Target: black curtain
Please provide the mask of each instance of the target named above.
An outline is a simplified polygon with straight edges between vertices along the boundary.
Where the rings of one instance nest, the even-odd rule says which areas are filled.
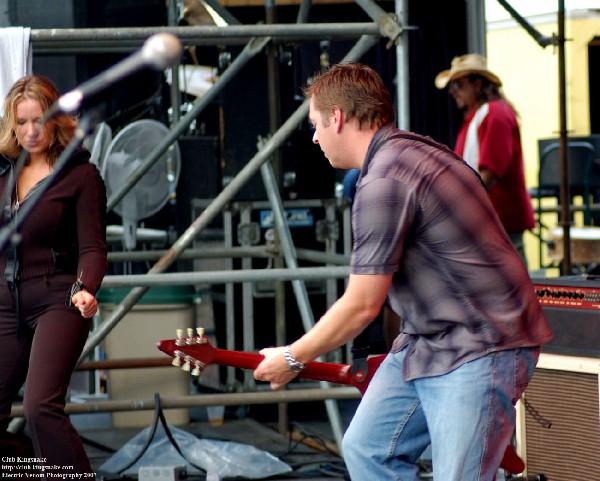
[[[434,84],[434,78],[441,71],[449,68],[452,58],[467,53],[466,5],[464,1],[430,0],[425,1],[413,0],[409,2],[409,25],[417,28],[408,32],[410,67],[410,101],[411,129],[420,134],[430,136],[436,140],[452,147],[461,122],[461,115],[447,90],[438,90]]]

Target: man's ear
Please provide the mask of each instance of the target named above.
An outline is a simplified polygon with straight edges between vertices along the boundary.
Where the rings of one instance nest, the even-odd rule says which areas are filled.
[[[343,112],[338,108],[334,108],[332,112],[332,116],[334,125],[335,125],[336,131],[338,133],[340,132],[344,123],[344,119]]]

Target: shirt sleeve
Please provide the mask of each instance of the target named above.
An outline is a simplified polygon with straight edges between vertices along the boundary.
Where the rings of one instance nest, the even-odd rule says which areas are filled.
[[[107,269],[106,218],[106,207],[107,203],[105,186],[98,170],[93,164],[87,164],[82,167],[84,170],[83,174],[82,187],[76,201],[77,227],[79,249],[78,276],[80,276],[84,287],[94,295],[99,289]]]
[[[352,216],[354,240],[353,250],[351,258],[351,270],[353,274],[389,274],[397,271],[404,249],[404,244],[408,233],[413,223],[416,207],[415,194],[404,184],[396,180],[387,178],[378,178],[362,185],[357,192]]]
[[[514,154],[513,132],[514,124],[511,117],[505,109],[509,109],[508,105],[498,105],[492,106],[490,103],[490,110],[488,114],[481,124],[478,133],[480,148],[479,169],[488,169],[497,177],[503,177],[507,170],[510,168]]]

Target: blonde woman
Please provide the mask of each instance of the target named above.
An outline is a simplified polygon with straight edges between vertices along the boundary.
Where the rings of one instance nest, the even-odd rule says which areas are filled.
[[[98,306],[95,296],[106,270],[106,251],[105,228],[106,198],[105,186],[95,166],[89,162],[89,152],[82,150],[74,154],[41,195],[19,229],[20,243],[6,247],[0,254],[0,334],[0,447],[10,442],[6,433],[11,407],[24,383],[24,411],[38,464],[48,466],[47,475],[91,473],[91,468],[82,443],[64,410],[66,394],[72,373],[86,341],[93,317]],[[59,97],[59,93],[51,81],[44,77],[33,75],[18,80],[7,94],[0,138],[0,193],[11,187],[4,210],[4,224],[18,216],[22,205],[32,201],[32,196],[52,171],[59,156],[75,133],[76,119],[67,115],[59,115],[42,125],[44,114]],[[27,158],[14,183],[10,179],[14,173],[16,160],[24,149],[28,152]]]

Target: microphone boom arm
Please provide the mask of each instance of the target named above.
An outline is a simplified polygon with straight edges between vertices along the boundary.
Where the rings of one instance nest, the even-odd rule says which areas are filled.
[[[83,83],[78,87],[64,94],[47,110],[43,119],[43,124],[53,117],[62,113],[73,114],[79,110],[84,100],[93,96],[140,70],[147,68],[152,68],[156,70],[163,70],[174,64],[179,58],[183,49],[181,42],[175,35],[164,32],[149,37],[140,49],[103,72]]]

